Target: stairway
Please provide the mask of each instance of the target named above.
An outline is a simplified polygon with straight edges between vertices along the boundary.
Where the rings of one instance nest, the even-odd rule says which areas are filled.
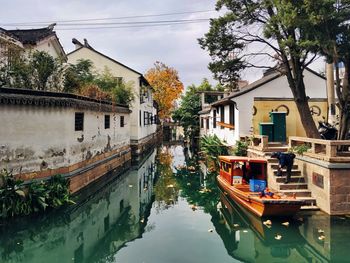
[[[298,165],[294,164],[292,170],[292,175],[289,183],[287,184],[284,183],[286,179],[286,172],[284,168],[281,176],[277,176],[278,160],[270,157],[272,153],[277,151],[281,152],[285,152],[288,150],[288,146],[283,145],[280,143],[273,143],[269,142],[268,149],[263,152],[260,152],[259,156],[267,158],[268,164],[267,170],[268,178],[268,184],[269,188],[275,191],[286,195],[291,196],[295,195],[297,199],[303,200],[306,204],[300,209],[305,210],[320,210],[316,205],[316,199],[311,196],[311,192],[308,188],[308,186],[303,175],[298,167]],[[254,155],[258,153],[255,151]]]
[[[271,176],[269,182],[270,187],[276,191],[286,195],[291,196],[295,195],[297,199],[302,199],[305,203],[301,210],[318,210],[318,207],[316,205],[316,199],[311,196],[311,192],[308,188],[307,184],[305,181],[305,179],[297,165],[293,165],[292,171],[292,175],[289,183],[287,184],[284,183],[286,179],[286,172],[284,169],[281,176],[277,176],[278,160],[273,158],[268,158],[268,171],[271,171],[267,176]]]

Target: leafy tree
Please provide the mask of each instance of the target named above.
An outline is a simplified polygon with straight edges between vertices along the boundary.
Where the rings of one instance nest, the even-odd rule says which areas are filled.
[[[340,118],[338,139],[346,139],[350,128],[350,107],[349,103],[350,95],[350,89],[349,85],[350,81],[350,27],[349,23],[350,11],[350,0],[344,0],[340,1],[332,0],[321,0],[317,1],[307,1],[307,13],[312,21],[313,32],[307,36],[312,41],[316,41],[319,46],[318,52],[326,57],[326,61],[329,63],[334,63],[336,66],[336,92],[338,99],[337,105],[340,111]],[[345,70],[344,78],[342,82],[340,79],[339,69],[338,64],[343,63]]]
[[[111,91],[115,102],[121,104],[127,105],[130,107],[135,98],[135,95],[133,89],[134,83],[131,81],[130,81],[126,83],[123,80],[119,85],[114,87]]]
[[[194,85],[188,87],[186,93],[181,98],[181,104],[179,108],[175,110],[172,116],[175,121],[179,121],[184,128],[184,132],[185,138],[190,139],[193,146],[194,142],[194,138],[199,136],[199,117],[198,113],[201,109],[201,101],[200,96],[197,92],[197,87]]]
[[[89,60],[83,59],[79,59],[76,64],[71,64],[66,68],[64,78],[64,91],[67,92],[72,93],[76,92],[82,87],[85,85],[90,84],[94,81],[95,77],[94,73],[92,72],[93,66],[93,62]]]
[[[232,91],[238,88],[238,81],[240,78],[239,73],[245,66],[240,57],[237,56],[241,51],[244,46],[242,42],[235,38],[231,25],[226,23],[226,19],[220,19],[216,20],[211,20],[211,26],[210,31],[206,34],[204,38],[199,39],[199,44],[203,49],[207,49],[212,59],[208,66],[209,70],[214,74],[214,78],[218,80],[223,85]]]
[[[61,83],[63,72],[62,62],[54,58],[46,52],[42,51],[35,51],[26,56],[20,50],[16,55],[11,54],[3,60],[7,63],[2,63],[0,71],[2,72],[2,79],[0,83],[3,86],[18,88],[24,88],[37,90],[60,91],[62,90],[62,83]]]
[[[202,109],[201,103],[201,99],[199,93],[201,91],[217,91],[223,88],[219,84],[214,88],[205,77],[202,82],[199,86],[192,85],[187,87],[186,92],[181,98],[181,104],[179,108],[174,111],[172,117],[175,121],[179,121],[184,128],[184,132],[185,138],[190,139],[193,146],[194,144],[194,138],[198,137],[200,129],[199,116],[198,112]]]
[[[29,66],[32,71],[34,89],[41,90],[52,90],[54,85],[59,81],[62,72],[61,68],[62,64],[57,60],[56,60],[50,55],[46,52],[42,51],[35,51],[32,55],[29,62]],[[59,75],[58,77],[54,77],[55,75]],[[52,81],[55,80],[55,82]]]
[[[174,108],[174,103],[180,96],[183,90],[183,85],[179,78],[178,73],[174,68],[169,67],[164,64],[160,62],[156,62],[153,67],[146,72],[145,76],[147,80],[154,89],[154,100],[158,103],[159,107],[159,118],[165,118],[170,117],[171,113]]]
[[[217,18],[211,20],[209,32],[200,41],[202,47],[208,49],[210,54],[214,54],[214,59],[216,58],[222,62],[222,67],[213,73],[225,78],[229,74],[234,76],[245,66],[255,66],[264,68],[266,65],[253,65],[245,58],[248,56],[259,56],[263,55],[278,61],[280,65],[275,69],[286,75],[291,90],[299,113],[301,117],[301,121],[308,137],[319,138],[319,134],[309,109],[303,77],[303,72],[308,65],[313,62],[316,56],[314,55],[319,47],[318,42],[309,38],[314,32],[313,22],[314,18],[308,15],[309,4],[317,1],[294,1],[282,0],[278,1],[268,0],[246,0],[242,1],[234,0],[218,0],[216,6],[217,10],[228,10],[225,14]],[[262,44],[264,46],[262,51],[238,57],[243,48],[252,43]],[[224,63],[227,61],[222,59],[221,54],[229,55],[233,58],[240,59],[227,65]],[[274,53],[277,55],[270,55]]]

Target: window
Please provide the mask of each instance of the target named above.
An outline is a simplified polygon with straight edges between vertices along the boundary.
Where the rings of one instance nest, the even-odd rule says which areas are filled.
[[[225,123],[225,111],[224,106],[221,106],[220,109],[220,114],[221,112],[220,117],[220,121],[223,123]],[[224,126],[221,126],[221,129],[224,129]]]
[[[83,131],[84,127],[84,113],[80,112],[76,112],[75,115],[75,131]]]
[[[109,129],[110,127],[110,115],[105,115],[105,122],[104,123],[105,129]]]
[[[213,110],[213,128],[216,128],[216,116],[217,114],[216,110]]]
[[[147,116],[147,112],[144,112],[143,116],[144,114],[144,127],[147,123],[146,122]]]
[[[201,120],[200,127],[203,128],[204,128],[204,121],[202,117]]]
[[[209,129],[209,118],[210,117],[206,118],[206,128]]]
[[[124,116],[121,116],[120,119],[120,127],[124,127]]]
[[[140,109],[139,114],[139,126],[142,127],[142,112]]]
[[[233,127],[235,123],[233,122],[235,122],[234,109],[234,105],[230,105],[229,112],[229,124],[233,125]],[[233,129],[232,127],[231,129]]]

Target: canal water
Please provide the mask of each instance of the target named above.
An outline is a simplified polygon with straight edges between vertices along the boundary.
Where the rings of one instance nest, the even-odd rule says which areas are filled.
[[[163,146],[155,150],[139,165],[96,192],[85,202],[41,216],[17,219],[0,226],[0,262],[53,263],[72,262],[79,263],[86,262],[155,263],[255,262],[350,262],[350,216],[330,217],[320,212],[302,213],[292,220],[271,220],[271,225],[266,224],[266,219],[256,218],[229,201],[217,188],[214,174],[206,174],[203,164],[181,146]],[[175,169],[184,165],[188,168],[179,170]]]

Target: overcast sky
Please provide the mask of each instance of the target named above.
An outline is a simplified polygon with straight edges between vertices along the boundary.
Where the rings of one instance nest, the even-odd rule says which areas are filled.
[[[191,84],[199,85],[203,78],[208,78],[214,84],[211,73],[207,68],[210,58],[207,52],[200,48],[197,39],[205,34],[209,28],[209,22],[202,22],[189,24],[146,27],[85,29],[63,30],[68,27],[59,21],[69,20],[107,18],[117,18],[129,16],[156,15],[174,13],[214,10],[216,1],[212,0],[118,0],[114,1],[108,0],[27,0],[13,0],[9,1],[2,1],[0,13],[0,26],[6,29],[23,28],[28,28],[28,26],[10,26],[9,23],[53,22],[57,21],[56,32],[67,54],[75,48],[71,42],[72,38],[76,38],[82,42],[85,37],[91,46],[97,50],[130,67],[142,73],[153,66],[154,61],[160,61],[178,70],[181,81],[187,86]],[[205,18],[216,17],[218,13],[214,12],[189,13],[188,14],[133,18],[103,21],[86,21],[83,23],[117,22],[167,20],[201,19]],[[243,75],[243,79],[247,79],[251,82],[261,77],[261,70],[247,70]],[[43,27],[47,24],[29,25],[29,28]],[[95,25],[88,25],[84,28],[91,28]],[[121,25],[104,25],[116,27]],[[320,66],[315,66],[316,71]],[[69,26],[75,28],[79,26]]]

